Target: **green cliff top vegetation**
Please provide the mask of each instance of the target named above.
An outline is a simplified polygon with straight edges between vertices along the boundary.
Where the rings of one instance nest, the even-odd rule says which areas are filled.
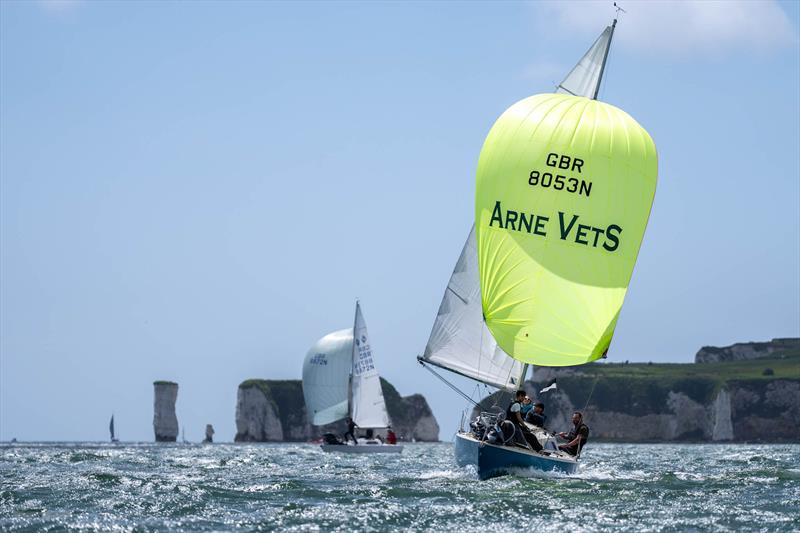
[[[158,380],[153,382],[153,385],[173,385],[178,386],[178,383],[170,381],[160,380]]]
[[[606,378],[614,377],[664,379],[701,378],[717,382],[722,382],[734,379],[800,379],[800,351],[784,353],[782,357],[774,357],[758,359],[713,363],[597,363],[575,368],[581,374]]]

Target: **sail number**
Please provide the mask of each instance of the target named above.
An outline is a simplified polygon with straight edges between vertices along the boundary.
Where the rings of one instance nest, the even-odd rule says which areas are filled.
[[[575,177],[559,174],[549,171],[542,172],[538,170],[532,170],[528,182],[532,186],[540,186],[546,188],[552,188],[558,191],[565,190],[566,192],[575,193],[589,197],[592,189],[592,182]],[[582,159],[563,154],[549,153],[545,161],[546,165],[555,169],[565,170],[571,173],[577,172],[580,175],[584,162]]]

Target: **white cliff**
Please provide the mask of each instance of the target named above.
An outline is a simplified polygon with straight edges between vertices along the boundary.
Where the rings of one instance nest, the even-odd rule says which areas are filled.
[[[311,426],[305,406],[301,382],[297,380],[262,380],[254,379],[243,382],[239,387],[237,395],[236,420],[237,433],[234,440],[238,442],[305,441],[315,439],[328,432],[343,434],[345,430],[344,420],[323,426]],[[418,394],[402,397],[390,383],[381,378],[382,387],[393,429],[400,440],[438,441],[439,426],[424,397]],[[380,435],[386,432],[378,431]]]
[[[258,442],[275,441],[283,441],[284,437],[281,422],[276,411],[276,407],[262,387],[255,384],[246,386],[247,381],[239,387],[237,395],[236,416],[236,441],[254,441]]]
[[[723,347],[706,346],[701,348],[695,355],[695,363],[715,363],[729,361],[738,361],[765,358],[784,353],[789,350],[797,350],[800,346],[800,339],[796,338],[777,338],[770,341],[764,342],[756,342],[736,343],[732,345]]]

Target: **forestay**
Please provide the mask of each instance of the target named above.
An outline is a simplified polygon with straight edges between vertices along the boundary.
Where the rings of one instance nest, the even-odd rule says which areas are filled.
[[[307,352],[303,366],[303,390],[307,411],[311,417],[311,423],[315,425],[329,424],[348,416],[348,385],[352,364],[353,330],[349,328],[331,333],[318,340]]]
[[[375,366],[369,342],[369,338],[366,325],[362,315],[359,302],[357,302],[354,327],[354,341],[352,345],[352,376],[351,380],[352,394],[351,416],[356,424],[362,428],[384,428],[389,425],[389,421],[379,376]]]
[[[482,315],[474,225],[465,243],[448,284],[430,335],[422,360],[432,364],[501,389],[519,388],[517,382],[522,371],[522,363],[511,358],[499,347],[483,322]]]

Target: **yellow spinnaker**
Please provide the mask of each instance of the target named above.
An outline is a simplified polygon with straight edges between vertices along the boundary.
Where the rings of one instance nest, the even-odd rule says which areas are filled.
[[[476,226],[483,311],[487,325],[501,348],[517,360],[543,366],[579,365],[598,359],[608,350],[648,220],[657,181],[657,153],[650,135],[627,113],[611,105],[586,98],[557,94],[545,94],[529,97],[508,108],[492,127],[482,148],[477,171],[476,202]]]

